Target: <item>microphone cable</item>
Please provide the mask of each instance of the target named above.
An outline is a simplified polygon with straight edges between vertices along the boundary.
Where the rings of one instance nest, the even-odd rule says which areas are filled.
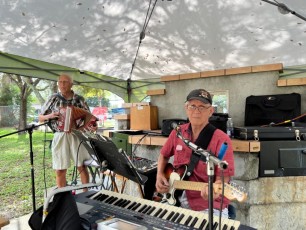
[[[224,171],[222,168],[221,173],[222,184],[221,182],[222,185],[221,200],[220,207],[219,218],[219,222],[218,220],[219,224],[219,230],[221,230],[221,220],[223,207],[224,195],[224,184],[225,186],[224,177]]]

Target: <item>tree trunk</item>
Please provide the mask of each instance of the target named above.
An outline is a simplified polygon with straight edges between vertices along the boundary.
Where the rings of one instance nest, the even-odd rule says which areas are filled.
[[[51,85],[52,91],[53,93],[57,93],[58,91],[58,89],[57,82],[53,82],[52,80]]]
[[[20,106],[20,114],[18,130],[21,130],[26,128],[27,124],[27,100],[28,96],[27,91],[27,83],[24,83],[22,87],[21,88],[21,92],[20,99],[21,97]]]
[[[27,126],[27,98],[23,97],[22,96],[20,103],[20,114],[19,125],[18,130],[21,130],[26,128]]]

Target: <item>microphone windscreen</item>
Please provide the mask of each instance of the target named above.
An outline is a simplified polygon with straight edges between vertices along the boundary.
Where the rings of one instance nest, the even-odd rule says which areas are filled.
[[[225,154],[228,147],[227,143],[225,142],[224,142],[221,147],[218,155],[218,159],[222,160]]]

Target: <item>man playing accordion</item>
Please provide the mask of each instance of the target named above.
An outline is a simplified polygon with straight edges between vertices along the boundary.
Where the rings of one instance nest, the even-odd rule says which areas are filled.
[[[59,93],[51,95],[42,108],[41,114],[39,116],[39,121],[42,122],[49,120],[50,127],[54,133],[52,144],[52,154],[53,168],[56,173],[56,183],[58,188],[65,187],[67,183],[66,176],[67,169],[71,166],[71,161],[72,159],[80,174],[81,182],[84,184],[89,182],[89,176],[87,168],[84,165],[84,161],[91,158],[86,149],[77,136],[69,129],[67,130],[62,128],[62,122],[67,119],[63,119],[62,114],[63,109],[72,108],[81,109],[85,111],[85,113],[90,114],[89,108],[83,97],[74,93],[72,89],[73,81],[69,75],[65,74],[61,74],[58,79],[58,83]],[[90,127],[91,131],[96,131],[97,128],[95,119],[91,119],[89,127]],[[69,124],[69,127],[78,128],[76,123],[75,125]],[[84,118],[78,118],[78,123]],[[73,119],[72,122],[77,123]]]

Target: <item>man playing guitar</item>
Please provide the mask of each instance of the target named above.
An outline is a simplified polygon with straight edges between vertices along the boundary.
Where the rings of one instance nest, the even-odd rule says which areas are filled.
[[[223,131],[212,126],[209,122],[209,117],[213,115],[214,109],[212,106],[212,97],[205,89],[197,89],[190,92],[185,103],[185,109],[189,122],[178,127],[179,131],[182,136],[206,150],[217,156],[223,143],[227,143],[228,147],[223,160],[228,163],[228,167],[222,170],[216,166],[214,170],[215,179],[214,184],[221,184],[222,180],[222,172],[223,170],[224,182],[228,183],[234,174],[234,161],[233,150],[230,138]],[[178,131],[173,129],[167,141],[161,150],[158,162],[158,166],[156,184],[156,190],[160,193],[168,193],[170,188],[169,181],[167,177],[167,169],[170,157],[174,156],[173,163],[174,169],[178,169],[182,167],[187,167],[190,163],[192,154],[192,150],[176,135]],[[207,168],[206,162],[199,160],[195,165],[191,174],[188,178],[188,181],[200,182],[204,182],[201,191],[184,190],[179,199],[180,205],[181,207],[199,211],[207,212],[209,207],[208,199],[209,195]],[[222,209],[222,217],[228,217],[228,207],[230,200],[225,197],[220,196],[220,193],[214,190],[213,201],[214,214],[219,214],[220,212],[221,203],[223,204]],[[210,140],[205,148],[201,144],[210,137]],[[208,129],[213,130],[209,134]]]

